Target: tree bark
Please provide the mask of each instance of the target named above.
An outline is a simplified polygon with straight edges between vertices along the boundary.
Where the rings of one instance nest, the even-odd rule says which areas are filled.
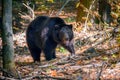
[[[80,2],[80,4],[78,8],[77,9],[77,21],[84,22],[83,17],[86,17],[87,16],[87,12],[84,11],[86,7],[89,11],[89,8],[91,4],[91,2],[94,0],[79,0]]]
[[[109,24],[112,22],[111,10],[111,6],[108,1],[109,0],[98,0],[99,6],[98,11],[101,17],[102,18],[100,18],[102,22],[105,22]]]
[[[12,0],[3,0],[2,4],[3,2],[3,15],[2,13],[3,18],[2,21],[3,19],[2,24],[2,46],[3,44],[2,50],[3,64],[3,68],[9,72],[12,73],[14,73],[15,69],[14,58],[14,53],[13,42],[13,38],[12,23]]]

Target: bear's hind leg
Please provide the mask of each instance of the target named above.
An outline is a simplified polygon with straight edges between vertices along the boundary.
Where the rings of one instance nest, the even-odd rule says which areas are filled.
[[[36,47],[32,47],[31,49],[30,47],[30,52],[32,57],[35,63],[36,61],[39,62],[40,62],[40,59],[41,49]]]

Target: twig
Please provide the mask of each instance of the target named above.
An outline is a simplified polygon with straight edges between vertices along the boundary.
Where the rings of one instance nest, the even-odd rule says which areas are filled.
[[[52,15],[54,11],[53,9],[49,15],[49,16],[53,16]]]
[[[17,69],[16,70],[19,80],[22,80],[22,78],[20,74]]]
[[[1,67],[0,66],[0,71],[2,71],[3,72],[9,76],[14,77],[14,75],[7,71]]]
[[[38,78],[41,79],[45,78],[47,79],[51,79],[64,80],[74,80],[72,79],[61,77],[57,77],[45,76],[33,76],[35,77],[31,77],[22,79],[23,80],[29,80]]]
[[[1,76],[0,76],[0,80],[19,80],[17,79],[12,78]]]
[[[70,0],[67,0],[64,5],[63,5],[59,11],[56,15],[57,17],[59,15],[65,6]]]
[[[29,9],[31,11],[32,15],[32,19],[36,18],[35,17],[34,10],[29,6],[24,3],[22,4]]]
[[[92,7],[96,0],[94,0],[92,4],[91,6],[90,4],[88,15],[87,13],[87,18],[85,22],[85,27],[83,31],[84,32],[86,32],[87,27],[87,23],[90,12],[90,11],[92,8]]]
[[[24,3],[21,3],[28,9],[29,13],[30,14],[24,13],[21,14],[20,12],[19,14],[21,17],[27,20],[31,21],[35,18],[35,14],[33,9],[28,5]]]
[[[43,68],[51,66],[56,64],[60,64],[58,63],[62,61],[67,61],[65,60],[69,58],[68,57],[64,57],[66,58],[63,58],[59,60],[58,61],[51,64],[50,63],[46,65],[38,66],[41,68]]]
[[[30,15],[18,13],[21,17],[21,18],[28,19],[29,19],[30,21],[34,19],[29,16]]]
[[[98,73],[97,78],[96,80],[100,80],[100,77],[103,70],[103,65],[104,67],[105,62],[103,62],[101,68],[100,67],[100,72]]]
[[[5,72],[3,73],[7,74],[8,77],[0,76],[0,80],[2,79],[4,80],[8,79],[7,80],[11,79],[9,80],[16,80],[13,78],[8,78],[11,77],[15,77],[15,76],[1,67],[0,66],[0,71]],[[22,80],[22,78],[18,71],[16,70],[18,69],[15,69],[18,75],[19,80]]]

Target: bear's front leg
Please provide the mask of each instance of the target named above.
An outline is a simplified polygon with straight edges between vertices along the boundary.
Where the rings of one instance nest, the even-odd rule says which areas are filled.
[[[47,40],[45,45],[44,48],[43,52],[44,52],[46,60],[48,61],[56,58],[56,54],[55,51],[57,44],[57,43],[52,42],[54,41]]]
[[[72,43],[68,43],[70,44],[66,46],[67,45],[63,45],[63,47],[67,49],[71,54],[71,56],[75,55],[75,52],[74,47]]]

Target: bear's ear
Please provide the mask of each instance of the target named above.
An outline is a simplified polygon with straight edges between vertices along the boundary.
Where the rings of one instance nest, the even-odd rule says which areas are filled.
[[[60,26],[58,25],[53,26],[55,27],[55,31],[56,30],[60,29]]]
[[[55,28],[58,28],[59,26],[60,25],[55,25]]]
[[[73,25],[71,24],[69,25],[68,25],[71,30],[73,27]]]

